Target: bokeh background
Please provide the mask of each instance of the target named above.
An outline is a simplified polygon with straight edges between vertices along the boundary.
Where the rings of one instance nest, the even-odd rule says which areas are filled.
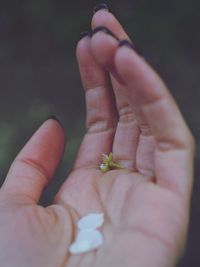
[[[69,172],[84,131],[84,121],[85,115],[84,96],[79,76],[75,55],[75,48],[80,32],[90,29],[90,22],[93,12],[93,7],[99,2],[86,0],[75,0],[71,1],[61,0],[0,0],[0,140],[0,182],[2,183],[10,165],[17,153],[40,124],[49,116],[53,114],[57,115],[63,123],[68,141],[67,149],[59,168],[51,185],[45,192],[40,202],[44,205],[49,203]],[[166,1],[156,0],[119,0],[115,1],[106,1],[110,8],[122,23],[136,44],[143,52],[146,58],[158,71],[166,82],[177,101],[196,139],[197,144],[195,184],[192,202],[191,219],[188,241],[185,253],[178,267],[200,267],[200,210],[199,206],[200,200],[200,184],[198,179],[200,171],[198,164],[200,156],[199,152],[200,138],[200,110],[199,106],[200,94],[200,72],[199,68],[200,50],[200,35],[199,31],[200,21],[200,0],[170,0]]]

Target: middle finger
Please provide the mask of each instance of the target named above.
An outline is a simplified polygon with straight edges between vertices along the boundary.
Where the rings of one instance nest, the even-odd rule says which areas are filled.
[[[123,84],[118,82],[115,78],[112,77],[112,82],[115,94],[119,116],[119,121],[114,139],[113,150],[114,158],[122,163],[126,168],[137,169],[144,174],[152,174],[154,167],[153,159],[154,147],[154,139],[143,115],[141,111],[129,104],[129,100],[124,93]],[[93,50],[98,62],[98,59],[97,51],[102,54],[102,47],[107,47],[108,51],[113,51],[108,53],[106,61],[99,62],[107,67],[109,64],[109,58],[111,59],[119,43],[117,39],[129,39],[128,36],[112,13],[104,10],[100,10],[93,16],[92,23],[93,29],[100,26],[108,27],[116,36],[116,40],[108,35],[105,35],[105,31],[95,34],[92,42]],[[113,66],[109,67],[115,75],[115,69],[113,72]],[[109,39],[109,45],[107,44]]]

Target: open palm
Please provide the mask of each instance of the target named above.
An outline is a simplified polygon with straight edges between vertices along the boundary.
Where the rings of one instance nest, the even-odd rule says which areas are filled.
[[[101,10],[93,16],[92,25],[95,33],[92,38],[88,36],[80,40],[77,49],[77,54],[82,80],[86,95],[87,119],[87,132],[82,143],[75,163],[72,172],[55,197],[54,204],[46,208],[37,205],[42,192],[52,176],[63,152],[64,140],[63,130],[55,120],[49,119],[39,129],[19,154],[12,165],[0,193],[0,231],[1,235],[0,248],[0,261],[2,267],[14,266],[21,267],[27,266],[70,267],[135,266],[139,267],[152,266],[158,267],[173,266],[177,260],[183,247],[187,231],[192,180],[193,148],[193,139],[174,101],[162,81],[141,56],[136,53],[127,42],[121,42],[119,47],[119,40],[129,38],[112,14],[105,10]],[[101,229],[105,243],[97,250],[81,255],[71,255],[68,250],[76,235],[76,223],[79,218],[93,212],[103,212],[105,216],[105,223]],[[113,152],[114,159],[125,168],[121,170],[112,170],[103,174],[98,167],[101,162],[101,154]],[[110,29],[117,37],[114,37],[106,28]]]

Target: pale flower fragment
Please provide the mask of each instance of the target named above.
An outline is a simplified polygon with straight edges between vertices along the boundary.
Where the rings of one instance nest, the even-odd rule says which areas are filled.
[[[92,229],[96,229],[102,226],[104,222],[104,214],[102,213],[92,213],[84,217],[80,220],[79,220],[78,224],[78,228],[81,230],[86,230],[86,229],[90,230]]]
[[[83,240],[81,241],[72,243],[69,249],[70,253],[73,254],[79,254],[87,252],[90,250],[90,246],[89,241],[85,240]]]
[[[88,215],[79,220],[77,224],[78,228],[78,231],[77,236],[75,242],[71,244],[69,250],[71,254],[79,254],[88,252],[98,248],[99,247],[103,244],[103,237],[100,231],[96,230],[103,225],[104,221],[104,214],[102,213],[92,213]]]
[[[94,246],[98,246],[102,244],[103,242],[103,238],[101,233],[97,230],[82,230],[78,233],[76,241],[81,241],[86,240],[90,242]]]
[[[76,241],[70,246],[70,252],[73,254],[78,254],[85,253],[98,248],[99,247],[103,244],[103,238],[101,233],[97,230],[82,230],[78,233]]]

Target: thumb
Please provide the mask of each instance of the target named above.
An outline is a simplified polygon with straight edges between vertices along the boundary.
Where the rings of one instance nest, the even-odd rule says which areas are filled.
[[[48,184],[55,171],[58,164],[62,155],[64,148],[64,133],[62,128],[54,116],[45,121],[42,125],[35,133],[24,147],[17,156],[10,168],[7,176],[1,190],[5,197],[15,199],[19,197],[24,202],[32,204],[36,204],[39,200],[44,189]]]

